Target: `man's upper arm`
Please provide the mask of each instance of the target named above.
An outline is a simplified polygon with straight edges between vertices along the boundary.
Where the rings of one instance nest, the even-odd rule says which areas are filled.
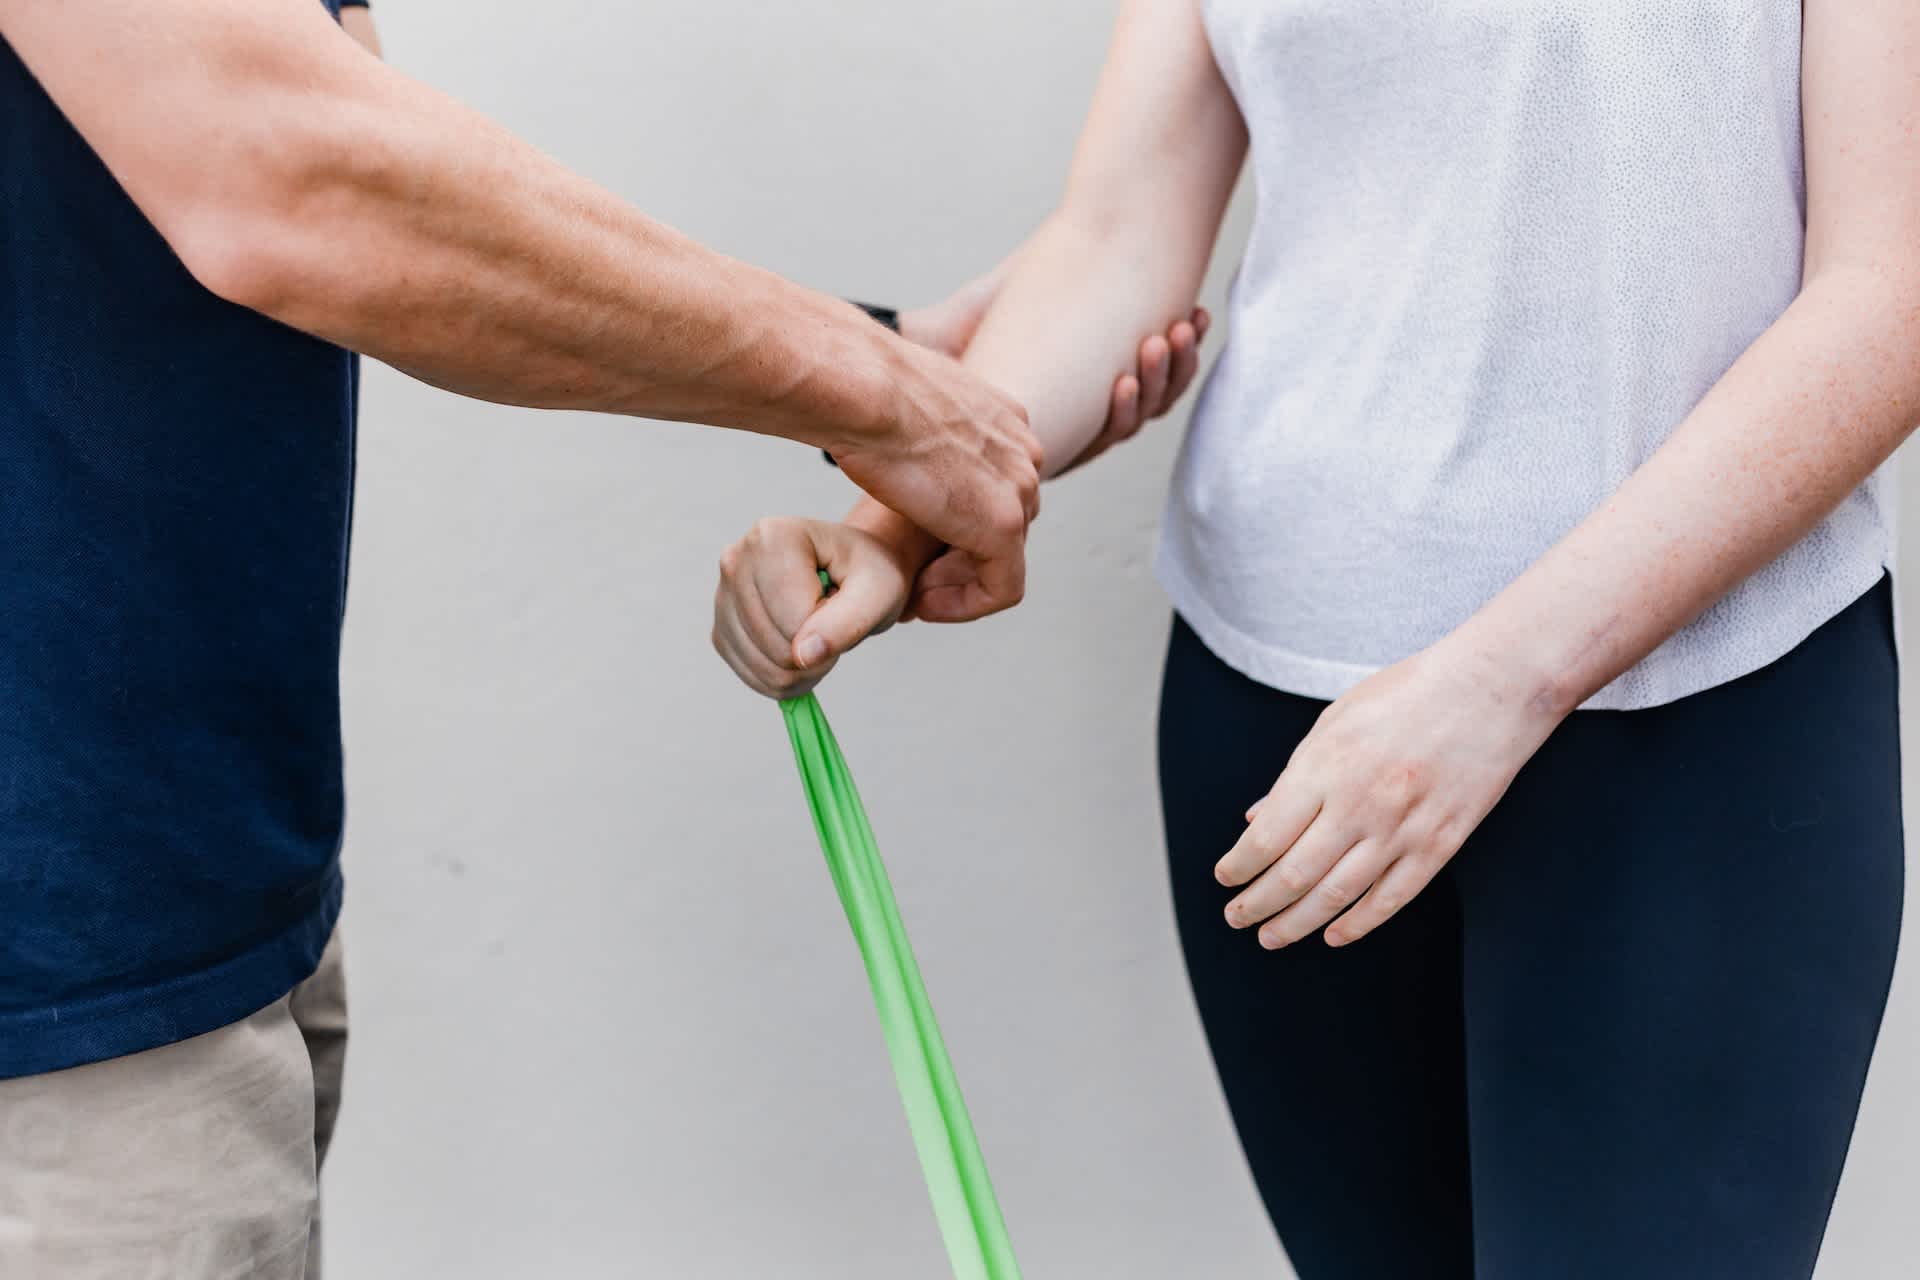
[[[377,69],[313,0],[0,0],[0,33],[137,204],[196,273],[230,241],[219,224],[234,209],[258,210],[285,197],[276,186],[330,116],[328,98],[348,96],[362,68]]]

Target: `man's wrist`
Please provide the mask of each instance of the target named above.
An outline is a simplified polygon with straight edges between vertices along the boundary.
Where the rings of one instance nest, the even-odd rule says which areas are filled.
[[[854,300],[850,300],[854,306],[864,312],[883,327],[897,334],[902,333],[903,316],[897,309],[877,304]]]
[[[902,333],[902,316],[896,309],[881,305],[854,300],[849,300],[853,306],[861,311],[883,328],[895,334]],[[823,459],[830,465],[839,466],[831,449],[823,446],[821,450]]]
[[[753,429],[836,453],[875,442],[899,426],[904,343],[853,305],[802,290],[798,306],[791,294],[778,298],[789,286],[775,278],[775,298],[741,299],[742,313],[759,315],[760,344],[747,363],[759,378],[781,371],[775,398],[765,404]]]

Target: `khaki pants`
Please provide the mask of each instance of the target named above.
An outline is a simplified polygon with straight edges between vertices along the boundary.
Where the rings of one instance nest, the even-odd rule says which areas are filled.
[[[346,1041],[345,989],[337,930],[315,974],[286,997],[235,1024],[162,1048],[43,1075],[0,1081],[0,1277],[39,1280],[314,1280],[319,1275],[318,1172],[335,1125]]]

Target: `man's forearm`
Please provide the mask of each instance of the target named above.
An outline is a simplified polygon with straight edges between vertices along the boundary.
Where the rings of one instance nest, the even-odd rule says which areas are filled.
[[[0,0],[4,30],[186,263],[213,291],[305,331],[366,353],[440,386],[489,400],[711,422],[835,447],[888,415],[896,340],[849,307],[696,245],[452,100],[364,56],[317,5],[284,6],[211,0],[194,37],[219,41],[159,60],[150,46],[176,33],[139,28],[159,21],[152,5],[127,10],[128,39],[76,41],[54,27],[84,8],[108,32],[121,0],[82,0],[60,5]],[[103,81],[117,85],[111,97],[92,91]]]
[[[427,381],[467,395],[536,407],[580,408],[720,424],[832,446],[836,429],[855,434],[885,417],[890,341],[850,307],[699,246],[436,92],[398,76],[353,76],[330,108],[352,145],[336,151],[323,139],[310,152],[310,169],[289,176],[286,196],[261,212],[279,249],[231,264],[234,275],[210,282],[278,320],[379,358]]]

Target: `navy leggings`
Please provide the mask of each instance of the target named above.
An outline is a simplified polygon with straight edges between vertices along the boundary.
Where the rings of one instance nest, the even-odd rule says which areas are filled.
[[[1811,1274],[1839,1178],[1890,982],[1901,909],[1903,854],[1890,584],[1884,581],[1782,659],[1752,675],[1660,708],[1576,713],[1550,739],[1444,874],[1396,918],[1362,942],[1336,952],[1316,937],[1274,954],[1222,921],[1229,896],[1210,873],[1325,704],[1263,687],[1224,665],[1176,618],[1164,680],[1159,747],[1173,896],[1194,993],[1252,1175],[1301,1280],[1799,1280]]]

